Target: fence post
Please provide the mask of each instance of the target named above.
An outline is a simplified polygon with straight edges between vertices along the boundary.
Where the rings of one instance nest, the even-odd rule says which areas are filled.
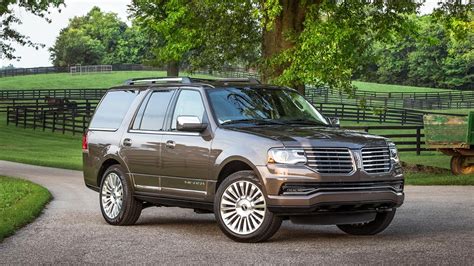
[[[62,116],[63,122],[62,133],[65,134],[66,126],[66,113],[67,112],[63,111],[63,118]]]
[[[46,121],[47,117],[46,113],[42,107],[41,113],[42,111],[42,117],[43,121],[42,119],[43,125],[42,123],[43,131],[44,132],[46,128]]]
[[[27,118],[27,108],[24,108],[23,115],[24,116],[23,119],[23,127],[26,128]]]
[[[9,125],[10,119],[10,106],[7,106],[7,122],[6,120],[7,124],[8,125]]]
[[[76,123],[75,124],[76,120],[75,122],[76,116],[76,112],[73,112],[72,115],[72,129],[73,135],[75,135]]]
[[[57,112],[53,111],[53,119],[52,128],[52,132],[55,132],[56,120],[56,113]]]
[[[36,126],[37,114],[37,107],[36,107],[33,112],[33,129],[36,130]]]
[[[421,129],[419,126],[416,130],[416,154],[419,155],[421,154]]]

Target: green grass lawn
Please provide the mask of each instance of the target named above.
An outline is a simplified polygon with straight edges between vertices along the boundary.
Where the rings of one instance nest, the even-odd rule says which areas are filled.
[[[415,173],[405,172],[405,181],[407,185],[474,185],[474,175],[470,175],[454,176],[449,171],[444,174],[420,173]]]
[[[49,201],[51,199],[51,195],[48,190],[36,184],[25,180],[1,176],[0,177],[0,242],[6,237],[12,235],[17,230],[28,223],[33,221],[41,212],[44,207]]]
[[[98,88],[109,88],[118,85],[123,84],[124,81],[132,78],[155,77],[159,77],[166,76],[166,72],[162,71],[118,71],[116,72],[99,74],[77,75],[72,75],[68,73],[31,75],[11,77],[0,78],[0,89],[11,89],[15,90],[28,89],[75,89]],[[190,75],[194,77],[208,78],[211,76],[201,75]],[[187,76],[187,73],[181,73],[182,76]]]
[[[78,170],[82,169],[81,136],[73,136],[69,134],[63,135],[59,133],[43,132],[40,130],[17,128],[13,125],[7,126],[2,113],[0,120],[0,151],[0,160],[4,160],[25,163],[34,165],[47,166],[70,169]]]
[[[450,90],[444,89],[440,89],[425,87],[405,86],[401,85],[383,84],[366,82],[358,81],[353,81],[353,83],[359,90],[375,92],[445,92]]]

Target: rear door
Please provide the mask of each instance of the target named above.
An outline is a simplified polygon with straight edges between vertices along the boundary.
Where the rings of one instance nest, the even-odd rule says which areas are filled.
[[[160,176],[162,171],[161,152],[163,147],[162,143],[163,139],[163,130],[165,118],[175,93],[176,89],[162,89],[151,91],[143,101],[134,118],[129,130],[123,135],[122,142],[122,155],[128,166],[134,182],[135,190],[145,192],[159,192],[161,189]]]

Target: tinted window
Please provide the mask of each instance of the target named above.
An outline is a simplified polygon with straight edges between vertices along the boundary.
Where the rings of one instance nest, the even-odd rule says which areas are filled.
[[[165,117],[166,111],[173,95],[173,91],[167,90],[169,91],[157,91],[153,92],[146,104],[144,111],[141,118],[140,110],[134,125],[134,128],[144,130],[162,130]]]
[[[118,129],[135,97],[138,95],[138,91],[109,91],[106,95],[98,107],[92,120],[90,124],[90,128],[103,129]]]
[[[205,111],[201,96],[198,91],[190,90],[181,91],[178,99],[176,105],[173,116],[172,125],[172,129],[176,129],[176,125],[177,117],[185,115],[197,116],[202,122],[206,122],[204,113]]]
[[[304,121],[322,125],[327,125],[326,119],[302,96],[295,91],[283,89],[247,88],[224,88],[208,90],[208,94],[211,105],[220,124],[225,124],[234,122],[251,123],[258,121],[271,121],[281,123],[295,123]]]

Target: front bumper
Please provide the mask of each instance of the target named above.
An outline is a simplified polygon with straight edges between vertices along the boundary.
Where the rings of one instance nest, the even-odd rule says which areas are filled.
[[[281,166],[277,167],[273,166],[260,166],[258,169],[262,178],[267,197],[267,205],[270,211],[281,214],[309,214],[322,211],[328,211],[332,212],[343,211],[383,210],[401,206],[404,200],[403,184],[404,178],[400,168],[394,167],[390,172],[378,175],[370,175],[360,170],[355,171],[349,175],[334,176],[321,175],[309,169],[302,167]]]

